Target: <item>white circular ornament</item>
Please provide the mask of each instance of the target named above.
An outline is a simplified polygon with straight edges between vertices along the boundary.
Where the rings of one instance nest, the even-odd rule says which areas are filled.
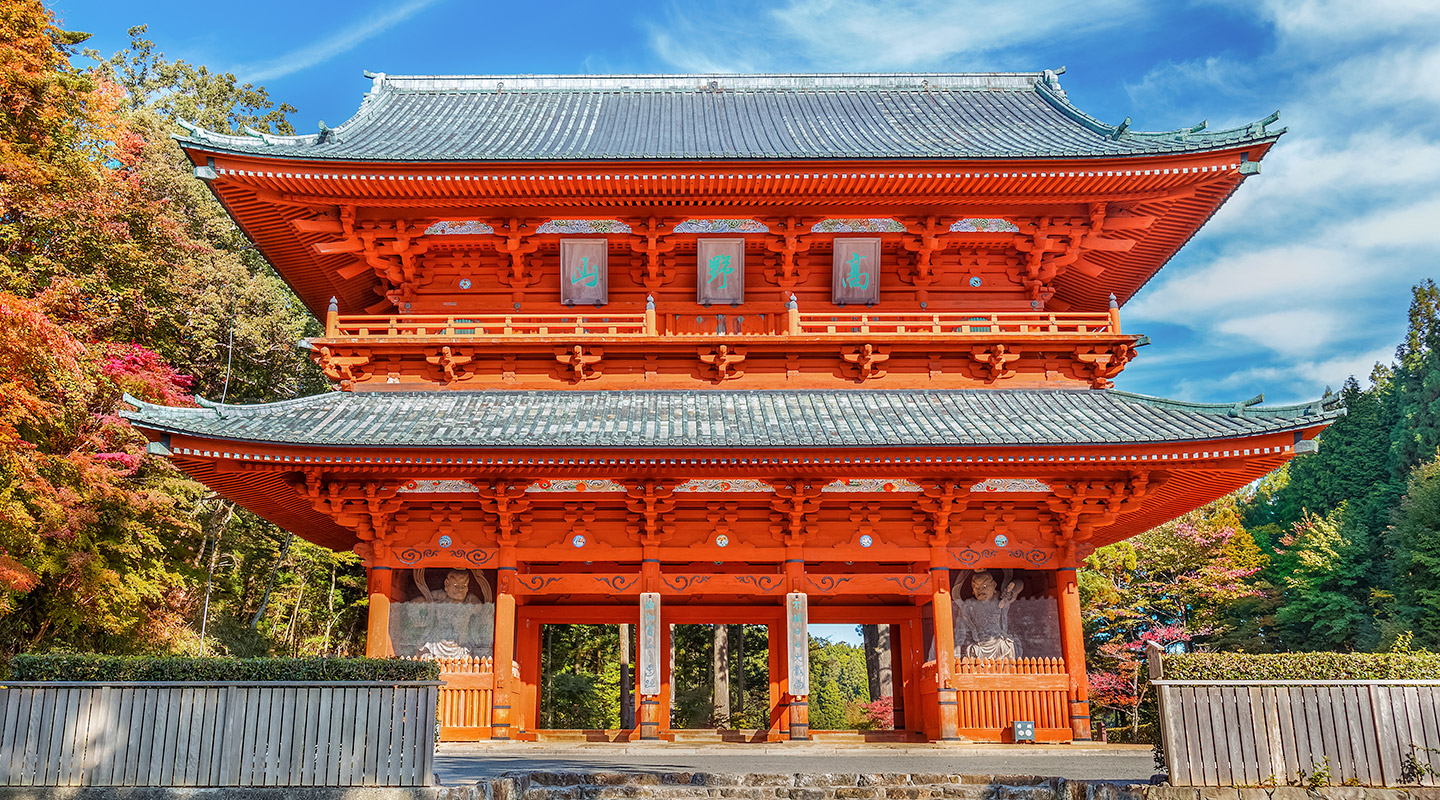
[[[724,534],[721,534],[716,537],[715,542],[716,546],[723,548],[728,546],[729,541],[728,536]]]
[[[443,535],[438,539],[439,546],[443,548],[447,548],[451,545],[452,541],[451,537],[448,535]]]
[[[471,280],[467,278],[464,278],[459,281],[459,288],[463,290],[471,288],[472,284]]]
[[[994,542],[997,547],[1003,547],[1007,546],[1008,542],[1008,538],[1003,534],[999,534],[995,536]]]
[[[859,540],[860,545],[864,548],[868,548],[872,546],[874,540],[870,535],[866,534],[861,536]]]
[[[572,538],[572,544],[577,548],[582,548],[586,545],[586,540],[584,536],[577,534]]]

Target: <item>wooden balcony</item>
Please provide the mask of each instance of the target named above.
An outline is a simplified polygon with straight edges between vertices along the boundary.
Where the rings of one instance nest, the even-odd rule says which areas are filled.
[[[412,339],[441,339],[449,341],[506,340],[522,338],[576,340],[594,337],[643,339],[680,337],[701,338],[726,337],[801,337],[824,336],[852,339],[859,335],[971,337],[986,340],[1015,335],[1120,334],[1118,311],[1106,313],[950,312],[925,313],[829,312],[804,312],[789,308],[782,314],[710,314],[708,308],[704,314],[610,313],[570,314],[356,315],[328,315],[325,339],[371,340]],[[691,315],[699,319],[714,318],[721,330],[703,330],[683,324]],[[749,317],[760,325],[731,322]]]
[[[663,313],[654,309],[549,313],[361,315],[327,314],[325,336],[308,342],[325,373],[348,389],[410,389],[437,383],[452,388],[706,388],[748,389],[825,387],[845,383],[900,389],[941,389],[986,386],[1106,386],[1134,355],[1140,337],[1122,333],[1117,309],[1099,313],[998,312],[884,312],[837,309],[803,311],[790,304]]]

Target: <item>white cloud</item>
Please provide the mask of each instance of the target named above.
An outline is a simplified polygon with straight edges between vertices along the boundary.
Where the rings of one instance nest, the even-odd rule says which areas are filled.
[[[383,33],[437,2],[439,0],[411,0],[398,4],[381,13],[361,20],[327,37],[284,55],[258,64],[240,67],[233,71],[243,80],[256,83],[271,80],[295,73],[338,56]]]
[[[876,2],[872,0],[792,0],[776,7],[756,2],[741,7],[694,2],[672,7],[661,23],[649,25],[650,45],[658,56],[679,70],[702,72],[791,71],[798,62],[807,69],[851,71],[933,69],[942,64],[950,67],[994,69],[1011,49],[1072,39],[1126,24],[1148,12],[1149,6],[1139,0],[1095,0],[1085,5],[1059,0],[1045,0],[1024,4],[998,4],[974,0],[909,0],[905,2]],[[1026,70],[1036,66],[1026,61]]]

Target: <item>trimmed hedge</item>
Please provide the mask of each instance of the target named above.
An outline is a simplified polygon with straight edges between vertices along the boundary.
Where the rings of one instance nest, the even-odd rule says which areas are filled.
[[[205,658],[108,656],[92,654],[19,654],[10,661],[10,681],[187,681],[206,682],[239,681],[438,681],[439,669],[435,662],[394,659],[355,658]]]
[[[1422,652],[1365,654],[1357,653],[1312,652],[1285,654],[1201,653],[1166,655],[1163,661],[1164,678],[1176,680],[1428,680],[1440,679],[1440,653]]]

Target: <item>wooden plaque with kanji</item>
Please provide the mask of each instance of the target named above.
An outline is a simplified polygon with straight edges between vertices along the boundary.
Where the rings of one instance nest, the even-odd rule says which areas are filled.
[[[714,304],[740,305],[744,299],[744,257],[745,241],[741,238],[700,238],[697,243],[697,302],[707,307]]]
[[[832,300],[836,305],[843,306],[854,304],[874,305],[879,300],[879,287],[881,240],[877,238],[838,238],[834,240],[833,261]]]
[[[587,305],[602,306],[608,302],[608,271],[607,267],[608,243],[606,239],[562,239],[560,243],[560,277],[562,302],[566,305]]]

